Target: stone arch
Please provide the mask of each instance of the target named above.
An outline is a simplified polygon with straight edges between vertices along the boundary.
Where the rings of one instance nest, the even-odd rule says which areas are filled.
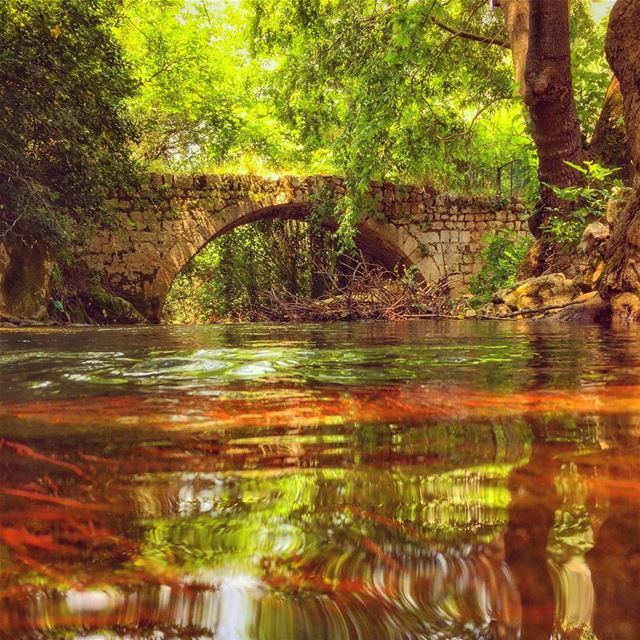
[[[91,272],[99,275],[106,289],[130,302],[148,321],[159,322],[165,299],[176,276],[195,255],[211,241],[238,226],[267,218],[305,218],[319,195],[327,193],[337,198],[345,194],[344,180],[334,176],[324,176],[267,178],[254,176],[206,175],[170,175],[155,174],[136,193],[122,193],[107,202],[117,223],[113,229],[99,231],[82,257]],[[489,198],[466,199],[438,194],[430,188],[373,183],[369,193],[370,213],[363,217],[358,226],[360,240],[368,252],[389,266],[414,264],[424,280],[434,280],[453,273],[458,273],[463,286],[480,267],[479,240],[484,231],[503,226],[525,234],[524,207],[518,202],[499,203]]]
[[[211,225],[204,234],[198,227],[188,243],[178,243],[170,250],[166,260],[156,277],[151,298],[153,306],[153,318],[156,322],[161,316],[166,298],[175,280],[187,265],[206,247],[212,242],[236,228],[264,220],[275,219],[306,220],[313,209],[309,203],[288,203],[268,206],[256,209],[250,205],[239,207],[244,213],[226,221],[219,227]],[[397,268],[410,267],[412,263],[409,257],[380,233],[380,230],[365,221],[357,225],[356,244],[366,254],[392,271]],[[335,225],[327,225],[330,229],[336,229]]]

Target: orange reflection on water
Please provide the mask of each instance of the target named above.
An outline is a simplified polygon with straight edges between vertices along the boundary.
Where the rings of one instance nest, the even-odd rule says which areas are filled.
[[[12,385],[0,403],[0,637],[57,640],[61,637],[258,639],[262,640],[443,639],[588,638],[638,640],[640,577],[640,471],[638,467],[640,402],[635,345],[617,341],[613,357],[610,344],[564,334],[550,342],[548,328],[505,335],[487,325],[428,333],[422,324],[410,332],[368,325],[353,329],[295,329],[284,341],[270,328],[251,328],[251,337],[234,328],[223,339],[211,328],[182,333],[166,329],[31,337],[16,338],[1,371]],[[627,369],[610,378],[613,359]]]
[[[465,419],[558,413],[578,415],[640,415],[640,385],[622,385],[598,386],[557,391],[517,392],[505,394],[463,388],[448,389],[418,385],[388,388],[382,387],[352,387],[347,391],[329,388],[302,391],[296,388],[280,388],[270,391],[231,393],[228,387],[219,390],[225,394],[219,398],[164,394],[161,399],[137,395],[109,396],[14,403],[4,403],[0,410],[0,420],[38,421],[65,426],[109,423],[114,426],[146,426],[173,430],[222,428],[229,429],[259,426],[268,427],[304,427],[353,422],[367,423],[419,421],[433,419]],[[226,395],[242,395],[246,397],[229,399]]]

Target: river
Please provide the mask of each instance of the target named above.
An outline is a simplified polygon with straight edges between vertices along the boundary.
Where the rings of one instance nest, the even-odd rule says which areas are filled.
[[[414,322],[391,323],[0,330],[0,638],[51,639],[381,640],[442,639],[640,639],[640,332],[635,328],[570,327],[540,322]]]

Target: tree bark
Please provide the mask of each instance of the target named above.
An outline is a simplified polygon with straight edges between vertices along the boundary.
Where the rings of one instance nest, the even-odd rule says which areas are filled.
[[[519,92],[524,97],[531,121],[531,130],[538,154],[541,189],[539,206],[529,220],[529,228],[537,239],[519,271],[518,278],[537,276],[549,270],[562,271],[566,266],[563,257],[553,242],[542,234],[541,228],[556,210],[568,210],[572,205],[556,197],[551,186],[568,187],[580,184],[582,175],[565,163],[580,164],[584,159],[584,151],[573,91],[571,71],[568,0],[499,0],[498,4],[504,13]]]
[[[634,173],[638,172],[640,168],[640,3],[636,0],[618,0],[614,6],[611,12],[605,47],[608,60],[616,76],[619,80],[623,99],[624,117],[631,161]]]
[[[524,98],[526,88],[525,81],[525,74],[528,50],[529,46],[529,0],[500,0],[499,5],[503,13],[508,34],[509,46],[512,52],[513,62],[518,89],[518,94]]]
[[[612,168],[618,167],[622,170],[615,175],[627,183],[630,179],[632,172],[629,159],[627,140],[623,118],[623,99],[618,79],[613,76],[604,98],[602,109],[591,139],[587,153],[588,159],[604,166]]]
[[[539,157],[539,176],[542,184],[541,193],[542,209],[540,218],[532,230],[536,233],[549,216],[550,210],[566,208],[567,204],[555,196],[550,186],[567,187],[578,185],[581,179],[581,174],[565,163],[569,162],[580,164],[584,158],[580,127],[573,93],[570,56],[569,13],[568,0],[530,0],[529,43],[525,78],[526,86],[525,101],[528,107],[532,123],[532,133]]]
[[[630,320],[640,319],[640,183],[637,179],[640,166],[640,37],[640,3],[636,0],[618,0],[612,9],[606,41],[606,51],[608,60],[620,82],[623,101],[625,125],[633,171],[636,178],[635,190],[624,209],[614,221],[611,240],[607,252],[605,270],[599,286],[602,297],[610,301],[613,315]]]
[[[629,320],[640,320],[640,183],[637,182],[635,192],[615,221],[605,259],[605,269],[599,284],[599,292],[604,300],[609,300],[613,315]]]
[[[618,79],[613,76],[604,98],[600,116],[592,135],[586,155],[587,159],[612,168],[619,167],[622,171],[617,175],[626,182],[631,178],[626,136],[623,119],[623,100]],[[508,45],[512,52],[514,69],[519,95],[526,97],[525,75],[529,44],[529,0],[495,0],[494,5],[502,10],[508,35]]]

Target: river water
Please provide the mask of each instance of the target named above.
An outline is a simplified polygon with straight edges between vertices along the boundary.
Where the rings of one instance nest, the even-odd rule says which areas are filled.
[[[640,639],[640,335],[639,331],[531,323],[419,322],[283,326],[268,325],[106,329],[0,330],[0,637],[13,639],[214,638],[221,640],[593,639]]]

